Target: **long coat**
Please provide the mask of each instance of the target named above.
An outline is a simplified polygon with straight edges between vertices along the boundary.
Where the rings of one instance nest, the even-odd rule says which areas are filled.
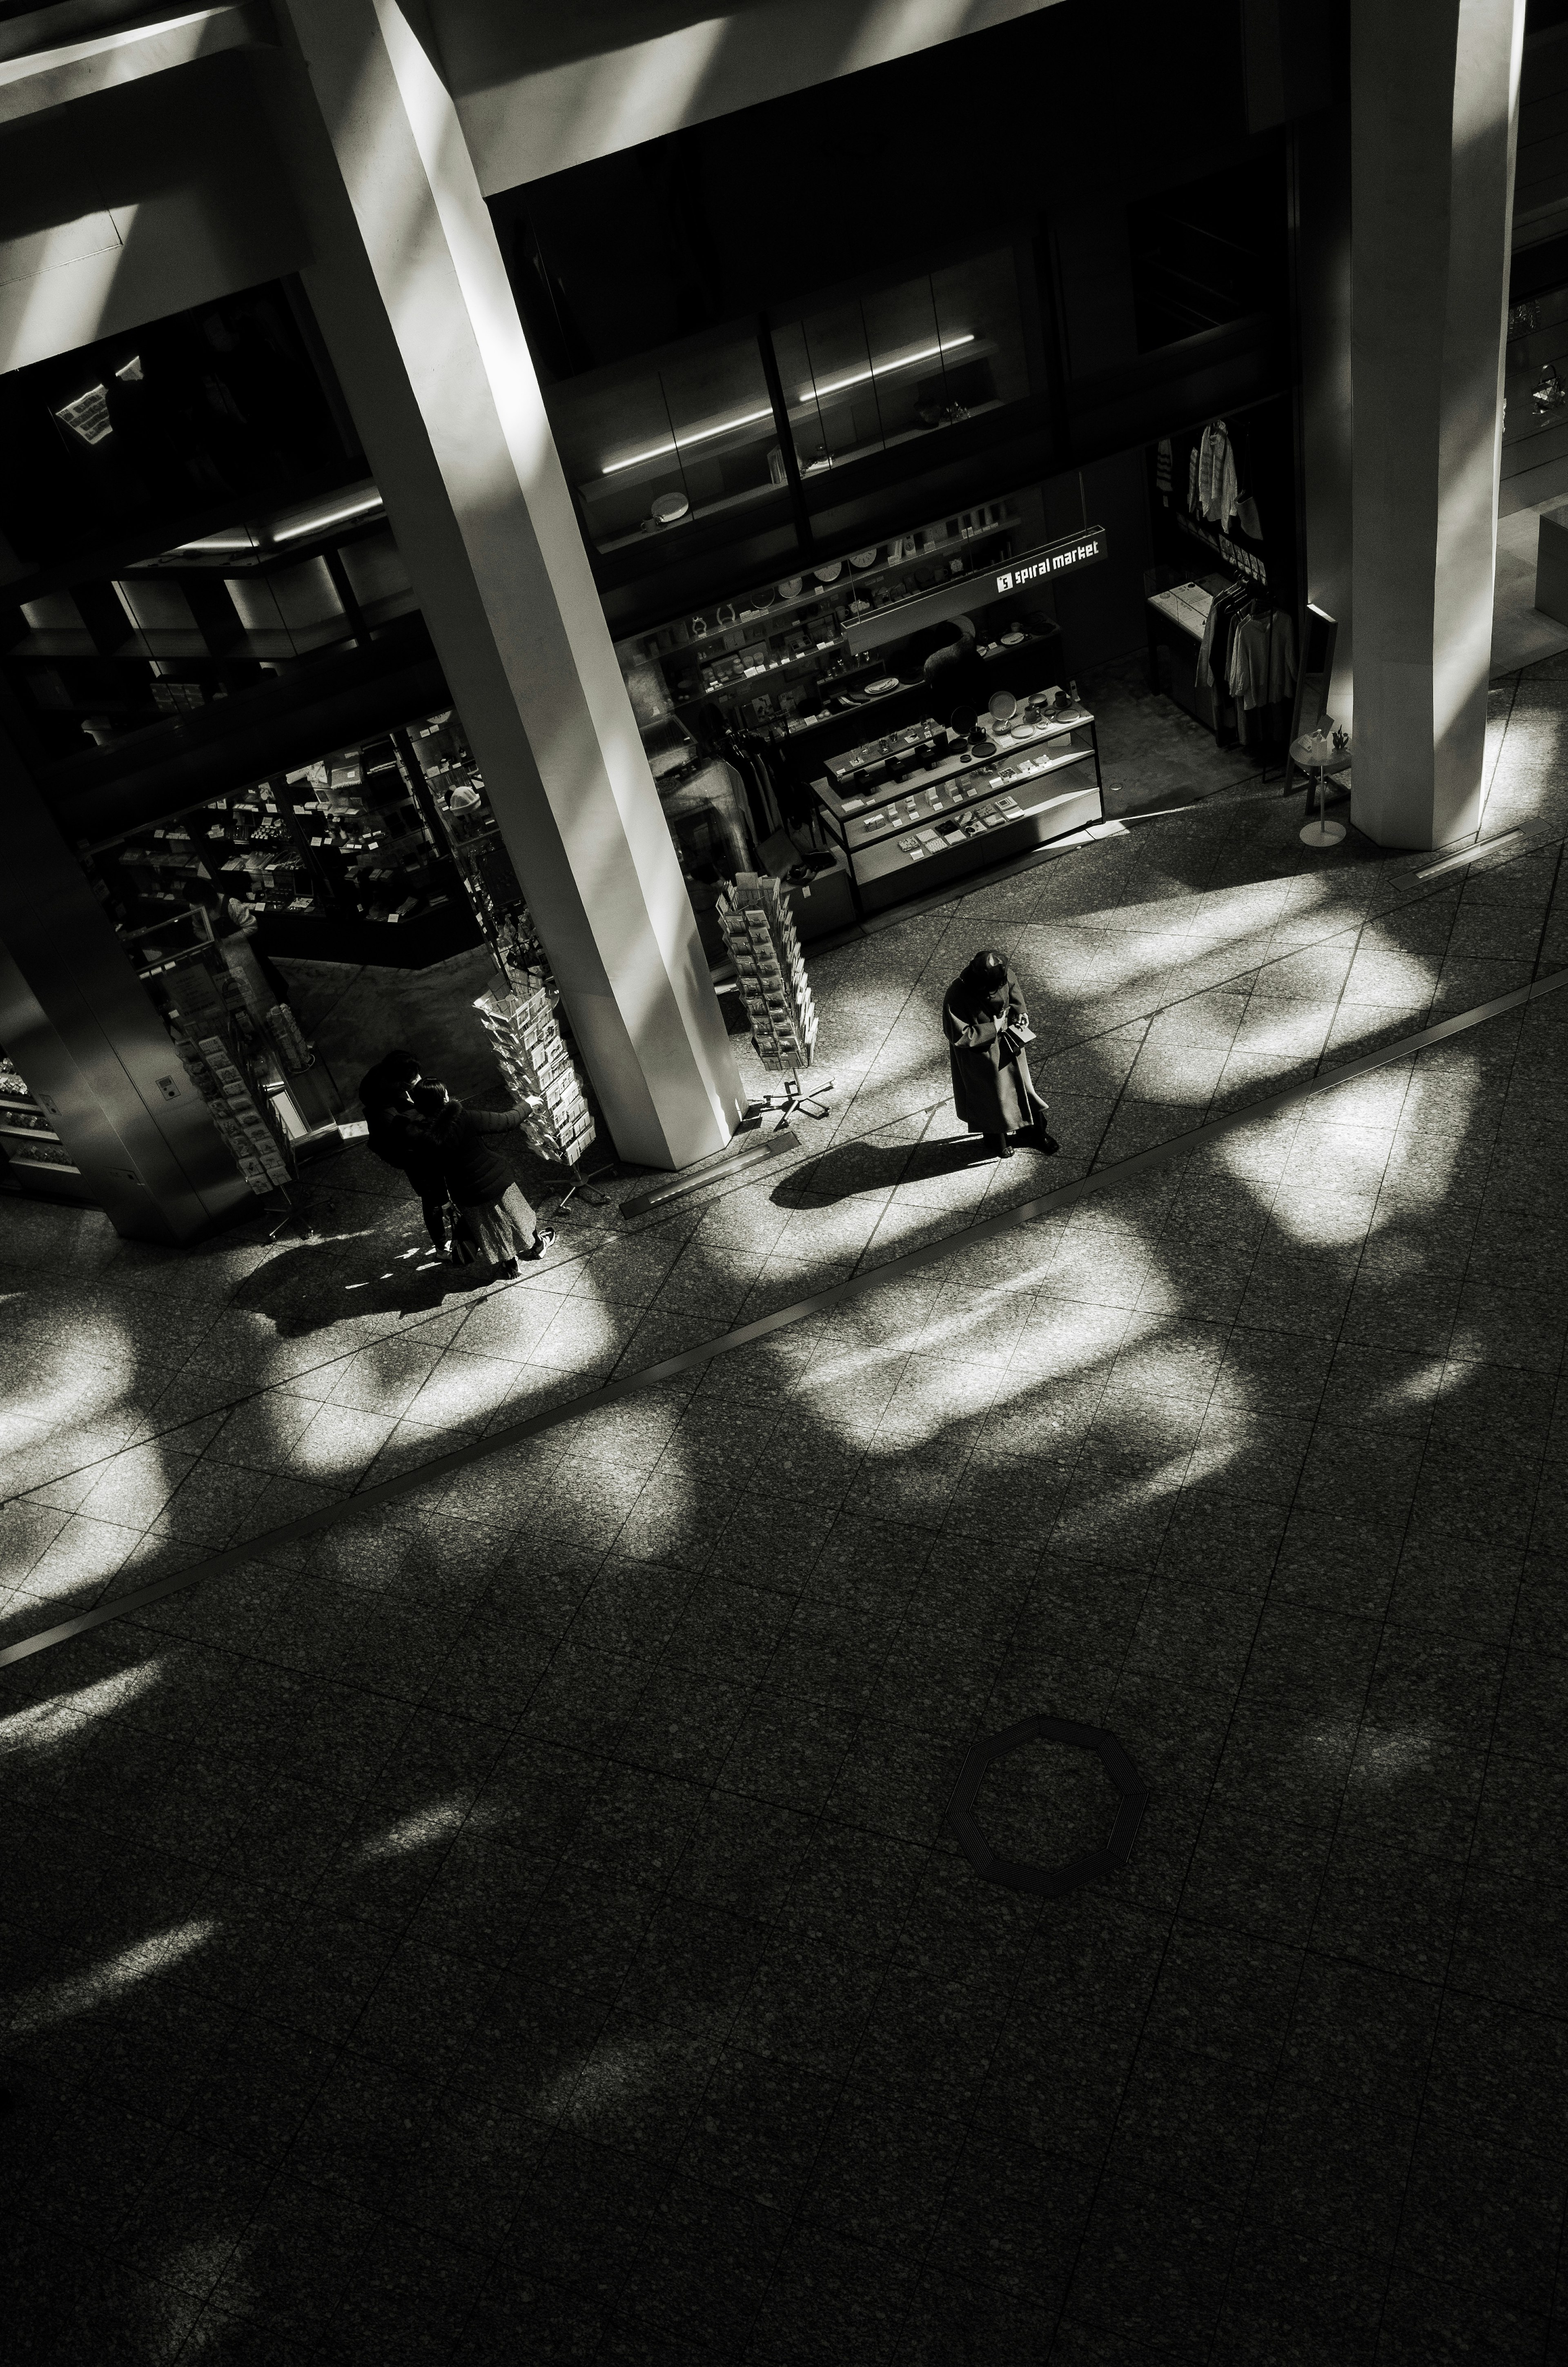
[[[1009,977],[1005,996],[999,989],[994,998],[978,994],[961,977],[949,990],[943,1004],[943,1025],[949,1046],[956,1115],[970,1130],[991,1136],[1005,1134],[1044,1121],[1048,1104],[1034,1088],[1024,1047],[1010,1056],[1001,1038],[1008,1025],[1028,1025],[1028,1014],[1020,989]]]

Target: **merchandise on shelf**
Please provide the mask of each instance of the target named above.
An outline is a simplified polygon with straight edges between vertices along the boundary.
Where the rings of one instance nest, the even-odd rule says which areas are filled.
[[[457,715],[449,710],[410,725],[405,734],[408,753],[441,826],[460,878],[481,926],[507,973],[517,978],[543,964],[544,957],[510,856],[484,788],[483,775],[471,753]]]
[[[796,1070],[810,1064],[817,1031],[817,1016],[793,919],[778,880],[766,875],[743,871],[718,902],[718,916],[745,1002],[756,1051],[768,1069]]]
[[[458,719],[450,710],[386,732],[129,832],[91,857],[101,898],[122,932],[134,935],[198,906],[220,907],[229,924],[250,928],[272,915],[399,924],[439,912],[461,889],[483,932],[507,965],[519,968],[537,957],[537,942],[513,867]]]
[[[68,1159],[59,1135],[14,1062],[0,1048],[0,1174],[7,1164],[16,1169],[75,1176],[81,1170]]]
[[[258,1195],[290,1180],[291,1169],[285,1138],[260,1079],[233,1035],[216,1029],[193,1038],[185,1029],[177,1012],[166,1018],[171,1040],[191,1083],[206,1104],[220,1134],[244,1179]]]
[[[1013,502],[997,501],[949,515],[790,577],[761,586],[617,645],[627,680],[646,682],[655,667],[669,685],[674,708],[710,702],[742,724],[790,734],[823,719],[831,702],[859,692],[887,671],[877,652],[855,655],[846,637],[855,621],[968,572],[975,561],[970,546],[983,543],[988,564],[1004,552],[1006,538],[1023,523]],[[646,743],[652,728],[638,709]]]
[[[551,1165],[571,1165],[582,1158],[597,1134],[583,1086],[563,1040],[549,987],[536,971],[523,985],[506,992],[493,989],[474,1001],[516,1104],[526,1111],[525,1138],[533,1154]]]

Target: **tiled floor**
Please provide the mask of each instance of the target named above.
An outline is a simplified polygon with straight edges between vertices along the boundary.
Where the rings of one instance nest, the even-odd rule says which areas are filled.
[[[0,1674],[7,1792],[6,2317],[11,2355],[41,2361],[969,2361],[1556,2360],[1568,2354],[1557,2276],[1568,2183],[1564,1508],[1568,992],[1261,1122],[1056,1217],[1006,1232],[445,1480]],[[1528,821],[1547,844],[1510,864],[1420,883],[1418,858],[1306,855],[1277,795],[1234,792],[815,962],[836,1097],[800,1162],[663,1224],[574,1209],[544,1272],[507,1290],[461,1294],[418,1267],[417,1211],[355,1155],[317,1172],[314,1245],[229,1240],[183,1259],[126,1249],[91,1218],[7,1208],[6,1639],[623,1369],[631,1369],[1312,1071],[1568,963],[1558,869],[1568,675],[1548,669],[1498,689],[1490,832]],[[942,1813],[970,1737],[1041,1708],[1115,1728],[1153,1791],[1130,1867],[1047,1904],[981,1884],[948,1838]],[[934,1022],[943,986],[987,937],[1029,981],[1062,1156],[975,1170],[955,1154]],[[1002,1847],[1062,1858],[1109,1829],[1110,1796],[1085,1761],[1041,1748],[989,1778],[980,1804]]]

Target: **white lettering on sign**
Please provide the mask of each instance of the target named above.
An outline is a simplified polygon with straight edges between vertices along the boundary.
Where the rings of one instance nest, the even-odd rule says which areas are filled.
[[[1096,559],[1101,554],[1098,538],[1092,538],[1048,554],[1032,563],[999,572],[995,579],[995,589],[998,595],[1051,573],[1060,572]]]

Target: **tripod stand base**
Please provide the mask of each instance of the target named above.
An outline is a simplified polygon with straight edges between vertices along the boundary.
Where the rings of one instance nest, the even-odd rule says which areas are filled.
[[[778,1111],[785,1125],[796,1115],[825,1119],[827,1112],[823,1096],[834,1090],[833,1080],[825,1080],[820,1087],[808,1091],[802,1088],[798,1076],[791,1078],[781,1092],[753,1097],[748,1105],[748,1116],[757,1112]]]

